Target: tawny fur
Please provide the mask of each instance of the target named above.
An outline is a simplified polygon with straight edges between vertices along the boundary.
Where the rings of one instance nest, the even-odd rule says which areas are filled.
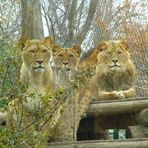
[[[82,70],[83,69],[94,66],[98,65],[97,64],[97,56],[98,50],[97,52],[96,48],[92,48],[94,49],[91,49],[81,57],[78,67],[78,69]]]
[[[21,82],[26,83],[24,84],[28,83],[28,93],[33,93],[44,94],[54,89],[54,80],[53,73],[51,68],[50,63],[51,50],[53,45],[52,40],[50,37],[46,38],[43,40],[31,40],[26,42],[24,49],[23,47],[22,56],[22,61],[23,61],[20,73],[20,78]],[[40,63],[41,62],[43,63]]]
[[[97,46],[98,54],[97,56],[98,62],[96,69],[96,75],[93,79],[94,90],[95,89],[97,88],[97,93],[96,98],[100,100],[104,100],[121,99],[133,97],[135,96],[135,92],[134,85],[136,77],[136,72],[135,67],[130,57],[127,44],[123,41],[119,40],[113,40],[109,41],[106,41],[101,43]]]
[[[67,88],[70,83],[72,83],[69,81],[72,81],[71,76],[74,77],[75,77],[75,73],[77,69],[78,63],[79,63],[81,50],[80,46],[78,46],[76,45],[70,48],[62,48],[56,45],[53,48],[53,62],[56,68],[57,66],[58,68],[58,69],[55,74],[56,80],[56,85],[58,85],[57,87]],[[74,114],[75,108],[75,91],[71,90],[71,92],[73,95],[68,94],[68,95],[63,105],[63,113],[62,113],[58,123],[57,124],[53,131],[52,138],[51,140],[56,141],[72,141],[74,137],[73,138],[74,131],[73,127],[75,122],[75,118]]]
[[[20,74],[20,78],[22,83],[28,84],[27,96],[25,96],[21,99],[16,99],[14,100],[9,104],[5,119],[6,121],[7,127],[11,129],[20,128],[21,130],[31,123],[35,120],[36,120],[36,114],[40,109],[44,107],[44,103],[42,99],[43,96],[51,92],[55,89],[53,73],[50,65],[51,49],[53,45],[53,43],[51,37],[46,37],[45,39],[41,40],[30,40],[26,42],[25,46],[22,51],[22,61],[23,61]],[[38,127],[42,127],[43,123],[44,124],[43,128],[40,130],[40,134],[42,131],[43,133],[49,131],[54,127],[58,120],[60,116],[61,107],[59,107],[54,113],[49,121],[47,119],[52,115],[46,113],[46,115],[38,122]],[[28,127],[24,132],[26,132],[33,136],[34,136],[34,132],[38,131],[35,124],[31,124],[33,125]],[[50,106],[48,109],[47,107],[43,110],[50,113]],[[48,103],[52,105],[53,107],[52,102],[54,105],[54,100],[50,100],[52,101]]]
[[[54,45],[53,48],[53,62],[55,66],[62,67],[67,69],[71,69],[76,70],[80,59],[81,49],[81,47],[77,45],[72,46],[74,47],[68,48],[61,48],[60,46],[56,45]]]

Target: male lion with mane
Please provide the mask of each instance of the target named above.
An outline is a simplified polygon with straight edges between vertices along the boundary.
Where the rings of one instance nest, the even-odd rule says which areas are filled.
[[[135,81],[136,76],[136,72],[135,67],[130,58],[130,55],[128,51],[128,46],[125,41],[119,40],[112,40],[108,41],[105,41],[101,43],[97,46],[97,50],[98,52],[97,57],[98,63],[96,69],[96,75],[94,79],[94,87],[98,89],[98,93],[97,97],[102,100],[122,99],[127,98],[133,97],[135,94],[135,89],[133,88]]]

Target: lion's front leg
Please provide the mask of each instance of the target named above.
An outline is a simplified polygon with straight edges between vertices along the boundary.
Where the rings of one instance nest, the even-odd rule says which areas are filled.
[[[114,91],[110,92],[102,91],[99,92],[99,100],[108,100],[121,99],[130,98],[135,96],[136,94],[136,92],[134,88],[130,88],[130,89],[123,91]]]
[[[124,98],[131,98],[135,96],[136,94],[136,92],[134,88],[130,88],[130,89],[124,91],[120,91],[118,92],[124,95]]]
[[[109,92],[103,91],[99,91],[99,100],[110,100],[123,99],[125,98],[125,95],[120,91],[121,92],[115,91]]]

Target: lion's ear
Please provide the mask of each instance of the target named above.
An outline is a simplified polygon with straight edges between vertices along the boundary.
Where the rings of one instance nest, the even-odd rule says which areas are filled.
[[[25,46],[26,47],[30,42],[30,40],[26,38],[23,37],[18,40],[19,47],[20,45],[21,50],[23,50]]]
[[[104,41],[103,41],[96,46],[98,47],[96,47],[98,52],[100,52],[107,48],[107,43]]]
[[[52,48],[53,55],[55,55],[55,53],[61,49],[59,45],[54,44]]]
[[[80,56],[82,48],[81,50],[81,47],[79,45],[75,45],[71,48],[75,51],[73,52],[76,52],[78,56]]]
[[[43,41],[50,49],[53,47],[54,43],[54,41],[52,37],[50,36],[48,36],[44,38]]]
[[[129,48],[129,47],[126,41],[122,40],[120,40],[120,44],[123,49],[128,50]]]

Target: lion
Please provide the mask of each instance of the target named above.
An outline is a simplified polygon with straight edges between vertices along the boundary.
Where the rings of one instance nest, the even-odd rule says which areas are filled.
[[[68,70],[71,69],[76,70],[79,63],[81,51],[81,47],[77,45],[72,46],[74,47],[68,48],[61,48],[60,46],[56,45],[54,45],[52,50],[53,52],[53,59],[54,65],[60,67],[64,68]]]
[[[53,62],[56,70],[55,72],[56,82],[55,80],[57,88],[61,87],[67,90],[67,88],[71,88],[72,83],[71,82],[75,81],[75,77],[77,72],[77,69],[80,58],[81,51],[81,47],[77,45],[72,46],[74,47],[68,48],[62,48],[57,45],[54,45],[52,50],[53,52]],[[73,132],[72,125],[73,127],[74,119],[73,121],[74,117],[73,115],[75,100],[75,91],[73,90],[71,90],[72,96],[70,93],[66,96],[63,107],[63,111],[61,116],[55,128],[54,128],[51,141],[57,141],[72,140],[73,136],[72,137]]]
[[[108,41],[104,41],[99,44],[96,48],[98,52],[97,57],[96,75],[93,81],[95,89],[96,87],[97,89],[97,98],[103,100],[123,99],[128,98],[134,97],[136,93],[134,88],[134,84],[136,79],[136,70],[135,66],[131,60],[130,55],[128,50],[128,46],[126,42],[121,40],[112,40]]]
[[[67,83],[74,80],[78,70],[77,68],[79,63],[81,51],[81,47],[78,45],[74,45],[73,47],[69,48],[63,48],[58,45],[55,44],[52,49],[53,56],[53,60],[52,62],[54,71],[56,86],[56,88],[63,87],[67,86]]]
[[[90,81],[85,88],[80,90],[79,95],[79,103],[77,104],[85,104],[80,108],[79,106],[79,111],[86,112],[90,102],[94,101],[103,100],[109,100],[122,99],[134,97],[136,93],[134,88],[134,84],[136,79],[136,70],[135,66],[131,60],[130,55],[128,50],[129,48],[126,42],[121,40],[111,40],[109,41],[104,41],[98,44],[94,50],[90,52],[88,52],[88,56],[84,57],[82,61],[83,65],[79,65],[84,67],[82,68],[86,68],[88,64],[89,65],[94,65],[96,66],[95,73],[92,77]],[[100,125],[99,127],[99,123],[97,118],[94,122],[96,132],[98,132],[97,129],[98,131],[103,133],[104,131]],[[79,128],[78,133],[82,127],[81,122]],[[80,122],[80,119],[77,121]]]
[[[62,106],[60,106],[57,99],[52,97],[52,93],[54,92],[55,88],[55,81],[53,76],[53,72],[50,64],[51,50],[53,45],[53,41],[51,37],[47,37],[42,40],[27,40],[24,47],[21,52],[22,60],[22,66],[20,72],[20,78],[22,83],[28,83],[28,88],[26,93],[21,98],[17,98],[10,103],[6,112],[0,113],[1,118],[4,120],[4,116],[5,114],[6,126],[14,132],[20,131],[24,131],[20,134],[28,135],[32,140],[28,139],[24,139],[26,146],[30,146],[34,142],[39,145],[47,142],[51,131],[54,127],[59,119]],[[23,140],[22,143],[23,145]]]
[[[20,79],[22,83],[28,83],[29,87],[27,91],[29,94],[33,93],[44,94],[48,92],[49,91],[54,89],[54,79],[53,74],[49,60],[50,60],[51,55],[51,51],[53,44],[53,39],[50,37],[46,37],[45,39],[41,40],[27,40],[21,54],[23,63],[20,71]]]

